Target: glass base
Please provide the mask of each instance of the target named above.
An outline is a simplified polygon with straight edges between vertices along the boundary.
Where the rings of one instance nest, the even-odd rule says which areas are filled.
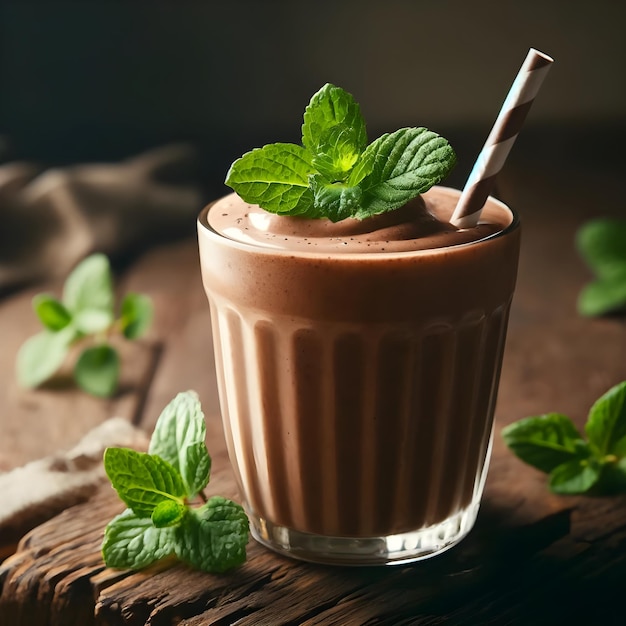
[[[353,566],[394,565],[407,564],[435,556],[454,546],[466,536],[473,526],[478,512],[479,500],[469,507],[437,524],[414,531],[381,537],[341,537],[325,536],[302,532],[272,523],[256,515],[248,509],[252,536],[261,544],[279,553],[298,559],[316,563]]]

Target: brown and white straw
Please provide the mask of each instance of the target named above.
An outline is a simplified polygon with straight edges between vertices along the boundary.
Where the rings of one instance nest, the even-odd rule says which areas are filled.
[[[452,217],[451,223],[459,228],[470,228],[476,226],[480,217],[481,211],[494,185],[495,179],[502,167],[530,109],[548,71],[554,60],[547,55],[531,48],[508,94],[491,131],[466,183]]]

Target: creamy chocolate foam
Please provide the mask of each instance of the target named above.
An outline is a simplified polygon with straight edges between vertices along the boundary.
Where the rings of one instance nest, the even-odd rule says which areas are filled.
[[[507,224],[502,222],[502,214],[487,210],[481,222],[476,228],[458,229],[449,223],[458,197],[451,191],[444,188],[436,188],[411,201],[400,209],[362,220],[350,218],[334,223],[327,219],[310,219],[272,214],[254,205],[246,203],[233,193],[216,202],[209,213],[209,223],[215,231],[233,240],[274,249],[322,253],[362,253],[397,252],[441,248],[483,239],[504,228]]]

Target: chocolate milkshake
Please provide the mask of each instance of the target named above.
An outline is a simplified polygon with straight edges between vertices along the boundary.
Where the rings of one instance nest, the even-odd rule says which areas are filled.
[[[255,537],[269,547],[309,561],[362,564],[408,562],[438,553],[464,537],[474,524],[484,483],[507,321],[516,278],[519,238],[518,220],[506,206],[490,197],[477,227],[459,230],[448,223],[460,194],[454,190],[435,186],[400,209],[365,219],[326,220],[271,215],[231,193],[201,212],[198,224],[202,274],[211,309],[220,399],[229,452]]]

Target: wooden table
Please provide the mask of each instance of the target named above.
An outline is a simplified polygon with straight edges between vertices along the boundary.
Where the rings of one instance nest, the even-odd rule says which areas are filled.
[[[576,229],[589,217],[624,213],[618,173],[599,168],[579,178],[564,170],[544,173],[527,162],[507,167],[500,182],[500,196],[523,214],[523,245],[518,287],[511,318],[498,407],[494,450],[484,501],[475,530],[457,547],[436,559],[404,567],[355,569],[309,565],[280,557],[251,542],[247,564],[235,571],[218,577],[168,563],[135,574],[105,569],[99,551],[104,525],[123,506],[109,488],[96,490],[89,500],[63,512],[33,529],[0,568],[0,625],[77,624],[294,625],[509,624],[624,624],[623,590],[626,579],[626,497],[559,497],[549,494],[543,475],[519,462],[504,447],[498,434],[503,425],[528,415],[557,411],[568,414],[581,426],[592,402],[611,386],[626,378],[626,328],[622,319],[581,319],[574,310],[577,293],[590,276],[572,246]],[[220,426],[208,306],[200,282],[196,242],[194,238],[152,251],[136,261],[119,278],[120,292],[131,289],[150,294],[156,305],[156,320],[147,339],[126,347],[121,391],[110,401],[97,400],[74,391],[62,379],[35,392],[18,389],[12,368],[18,346],[38,329],[29,301],[42,287],[31,288],[0,301],[0,378],[4,390],[0,400],[0,469],[7,469],[71,446],[90,428],[112,415],[120,415],[151,432],[161,409],[179,390],[197,389],[207,418],[209,449],[213,457],[213,476],[208,492],[237,497]],[[54,292],[59,285],[44,285]]]

